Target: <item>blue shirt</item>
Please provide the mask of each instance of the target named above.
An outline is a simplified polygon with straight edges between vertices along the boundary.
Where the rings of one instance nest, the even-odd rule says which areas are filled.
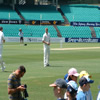
[[[66,82],[67,84],[69,82],[68,78],[68,74],[67,73],[64,77],[64,79]]]
[[[93,100],[92,95],[90,89],[88,91],[84,92],[86,96],[87,100]],[[80,87],[80,85],[77,92],[78,93],[80,91],[82,91]]]
[[[21,37],[23,37],[23,32],[20,32],[17,34]]]
[[[77,99],[78,100],[88,100],[86,99],[86,95],[83,91],[79,91],[76,97]]]

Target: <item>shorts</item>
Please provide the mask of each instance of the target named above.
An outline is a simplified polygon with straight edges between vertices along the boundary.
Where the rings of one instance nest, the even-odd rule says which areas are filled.
[[[22,40],[23,42],[23,37],[20,37],[20,42]]]

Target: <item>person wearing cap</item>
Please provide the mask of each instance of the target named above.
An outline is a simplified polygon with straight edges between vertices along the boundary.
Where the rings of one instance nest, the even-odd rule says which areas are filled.
[[[53,92],[54,90],[54,95],[56,96],[57,100],[67,100],[65,99],[64,99],[64,95],[66,91],[67,87],[67,84],[65,80],[63,79],[57,79],[54,83],[49,85],[50,87],[54,87]]]
[[[68,75],[67,73],[64,77],[64,79],[66,82],[67,83],[72,80],[76,82],[77,84],[77,79],[79,75],[79,73],[78,73],[76,68],[70,68],[68,71]],[[67,99],[67,95],[65,94],[64,98]]]
[[[67,93],[66,91],[67,99],[65,100],[76,100],[76,98],[78,87],[77,83],[74,81],[72,80],[68,82],[67,85]]]
[[[80,91],[78,91],[76,98],[77,96],[77,100],[88,100],[85,93],[86,92],[90,89],[90,84],[94,82],[93,80],[90,80],[89,76],[84,76],[79,79]]]
[[[87,100],[93,100],[92,94],[90,88],[89,90],[85,92]],[[86,71],[84,70],[80,72],[79,79],[84,76],[88,76],[90,78],[93,76],[89,75],[90,74]],[[78,93],[81,89],[79,85],[78,91]]]
[[[23,34],[25,33],[23,33],[21,28],[20,27],[18,35],[20,36],[20,43],[23,43],[24,38],[23,40]]]
[[[67,83],[68,82],[71,80],[75,81],[76,83],[77,81],[77,77],[78,79],[79,73],[76,71],[78,70],[74,68],[70,68],[68,71],[68,75],[67,73],[64,77],[64,79]]]
[[[2,57],[3,44],[4,43],[5,43],[4,35],[3,31],[3,27],[0,27],[0,62],[2,71],[4,71],[5,68]]]

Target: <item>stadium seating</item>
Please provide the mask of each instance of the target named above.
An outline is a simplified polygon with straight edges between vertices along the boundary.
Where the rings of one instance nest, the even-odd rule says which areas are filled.
[[[88,5],[84,4],[86,5],[65,5],[61,6],[62,11],[63,11],[70,22],[73,21],[90,22],[99,22],[100,20],[99,15],[100,17],[100,9],[99,11],[98,6],[94,6]],[[58,12],[54,6],[49,5],[41,6],[43,5],[36,6],[30,5],[30,7],[26,5],[20,6],[21,5],[16,5],[16,7],[24,17],[25,19],[29,21],[30,20],[57,20],[64,21],[64,20],[59,12]],[[51,37],[58,37],[57,34],[57,32],[53,26],[54,25],[29,25],[7,24],[0,24],[1,27],[2,25],[4,29],[4,33],[6,37],[18,37],[19,28],[22,28],[24,35],[24,37],[42,37],[45,31],[45,29],[47,26],[51,35]],[[82,27],[64,26],[57,26],[57,27],[60,32],[62,37],[73,38],[92,38],[91,33],[91,31],[89,27]],[[16,12],[12,10],[10,6],[5,6],[1,5],[0,8],[0,14],[0,19],[9,19],[9,11],[10,13],[10,19],[15,20],[16,20],[20,19]],[[94,28],[96,33],[96,37],[99,38],[100,38],[99,32],[100,28]]]
[[[28,5],[25,5],[21,6],[16,6],[16,7],[22,15],[26,20],[57,20],[65,22],[64,21],[64,20],[61,15],[56,9],[56,7],[50,5],[46,5],[34,6],[32,5],[28,6],[30,5],[26,6]]]
[[[57,26],[62,36],[62,37],[71,38],[92,38],[91,33],[91,29],[90,31],[89,27],[80,27],[66,26]]]
[[[65,6],[61,6],[61,10],[62,10],[69,21],[70,22],[74,21],[87,22],[100,22],[100,9],[99,11],[98,6],[90,5],[63,5]]]
[[[4,33],[6,37],[18,37],[19,28],[22,28],[24,35],[24,37],[42,37],[45,31],[46,26],[47,27],[49,30],[49,34],[50,32],[51,37],[57,37],[57,33],[54,27],[49,25],[50,26],[45,25],[45,26],[43,25],[19,25],[5,24],[0,24],[0,27],[1,25],[4,29]],[[62,37],[73,38],[92,38],[90,29],[88,28],[90,27],[80,27],[66,26],[57,26],[57,27],[60,32],[62,36]]]
[[[100,38],[100,28],[98,27],[94,27],[95,32],[96,34],[96,38]]]
[[[53,26],[45,26],[43,25],[44,26],[36,25],[38,26],[34,25],[35,26],[29,25],[18,25],[4,24],[0,24],[0,26],[1,26],[4,28],[3,32],[4,30],[4,35],[7,37],[18,37],[19,28],[22,28],[24,35],[24,37],[42,37],[45,31],[45,28],[47,27],[49,30],[49,34],[50,32],[51,37],[57,37],[57,33],[54,27]]]
[[[16,12],[17,11],[15,11],[9,6],[4,5],[0,5],[0,20],[21,20],[19,16]]]

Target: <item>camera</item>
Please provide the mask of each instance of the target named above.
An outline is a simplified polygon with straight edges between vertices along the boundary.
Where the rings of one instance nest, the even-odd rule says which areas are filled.
[[[23,92],[24,99],[25,98],[29,97],[27,90],[27,85],[26,84],[24,85],[25,89]]]

